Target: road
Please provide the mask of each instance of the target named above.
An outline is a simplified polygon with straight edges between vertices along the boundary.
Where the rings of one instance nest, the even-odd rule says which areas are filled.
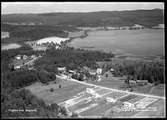
[[[141,96],[150,97],[161,99],[165,99],[164,100],[167,98],[153,95],[139,93],[131,92],[121,90],[110,88],[97,85],[96,85],[89,83],[84,82],[74,79],[70,78],[72,79],[68,79],[67,77],[67,80],[74,81],[74,82],[78,82],[78,83],[90,86],[99,87],[104,89],[108,89],[116,92],[120,92],[124,93],[137,95]],[[65,79],[61,76],[56,75],[56,77],[58,77],[62,79]]]

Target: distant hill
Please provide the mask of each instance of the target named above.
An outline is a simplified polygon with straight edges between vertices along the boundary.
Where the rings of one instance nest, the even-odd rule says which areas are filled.
[[[126,25],[131,26],[135,24],[140,24],[147,27],[154,26],[161,24],[164,22],[163,19],[163,10],[161,9],[154,9],[152,10],[143,10],[123,11],[105,11],[97,12],[77,13],[54,13],[34,14],[13,14],[1,15],[1,21],[3,22],[20,23],[24,22],[25,23],[31,23],[29,22],[37,23],[41,23],[44,25],[54,26],[57,25],[65,25],[84,26],[107,26],[111,25],[116,26],[124,26]]]

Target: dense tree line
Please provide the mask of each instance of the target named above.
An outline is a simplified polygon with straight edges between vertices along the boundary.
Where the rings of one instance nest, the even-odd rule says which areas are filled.
[[[57,118],[59,113],[66,115],[66,111],[55,103],[56,104],[51,104],[50,106],[46,105],[43,100],[39,99],[35,96],[29,91],[25,89],[20,89],[22,90],[17,90],[13,91],[9,94],[2,93],[1,96],[1,117],[4,118],[17,118],[24,117],[22,118],[29,117],[47,118],[55,117]],[[18,111],[12,112],[12,110],[21,110],[23,111]],[[32,110],[31,112],[29,111]]]
[[[151,10],[142,10],[122,11],[102,11],[98,12],[78,13],[54,13],[34,14],[28,14],[24,15],[20,14],[10,15],[2,15],[2,22],[14,22],[18,23],[23,22],[28,23],[32,22],[37,23],[41,22],[44,24],[42,25],[56,26],[57,28],[57,25],[63,25],[70,26],[68,25],[79,26],[84,26],[82,27],[89,26],[131,26],[135,24],[139,24],[147,27],[155,26],[164,22],[163,19],[163,10],[161,9],[155,9]]]
[[[45,118],[52,117],[58,117],[58,112],[61,112],[61,107],[59,107],[56,103],[49,106],[46,105],[43,100],[40,100],[34,96],[27,90],[21,89],[24,87],[38,81],[45,83],[49,81],[55,80],[55,74],[48,72],[44,71],[26,70],[11,70],[9,65],[14,57],[15,56],[19,54],[27,54],[25,55],[37,54],[30,49],[25,46],[18,49],[16,49],[1,51],[1,114],[2,118],[6,118],[15,117],[17,118],[22,117],[47,117]],[[35,112],[28,112],[24,110],[32,110],[37,109],[37,111]],[[24,111],[19,112],[15,111],[16,112],[9,111],[12,110],[22,110]]]
[[[107,58],[112,58],[113,56],[113,54],[111,53],[105,53],[98,51],[92,51],[79,49],[75,49],[70,47],[66,47],[65,49],[56,49],[52,48],[47,50],[45,56],[44,54],[43,58],[36,62],[36,66],[42,66],[47,67],[45,66],[50,66],[50,69],[54,70],[52,71],[56,71],[55,68],[58,67],[67,67],[67,69],[76,69],[84,67],[82,66],[87,66],[93,69],[97,68],[99,66],[95,63],[98,61],[103,61]]]
[[[118,60],[117,61],[113,61],[112,64],[106,66],[106,68],[109,70],[111,67],[114,68],[116,77],[117,76],[120,75],[120,76],[127,75],[128,77],[128,79],[141,80],[147,80],[151,83],[155,83],[156,84],[161,83],[165,83],[164,76],[165,75],[164,64],[163,62],[154,61],[150,62],[142,61],[135,61],[129,60],[131,61],[125,60],[121,60],[123,61]]]

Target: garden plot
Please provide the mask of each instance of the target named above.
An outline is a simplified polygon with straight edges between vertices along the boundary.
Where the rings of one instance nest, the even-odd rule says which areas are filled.
[[[135,103],[135,102],[139,101],[139,100],[144,98],[144,96],[138,96],[133,99],[128,100],[127,102],[131,103]]]
[[[118,99],[127,95],[129,95],[127,93],[117,92],[113,92],[109,94],[108,93],[107,97],[110,97],[114,99]]]
[[[74,105],[78,103],[88,99],[89,97],[89,95],[87,94],[81,94],[80,96],[76,97],[73,98],[63,102],[58,105],[69,107]]]
[[[142,108],[140,109],[145,108],[154,102],[158,100],[157,98],[147,97],[144,98],[134,103],[135,104],[137,108]]]
[[[117,104],[110,103],[106,103],[102,102],[104,103],[97,103],[99,104],[95,107],[93,107],[85,111],[80,112],[80,115],[83,116],[103,116],[107,110],[116,105]]]
[[[102,95],[106,93],[112,92],[112,90],[104,89],[99,89],[101,90],[97,90],[96,93],[100,95]]]
[[[68,110],[73,111],[75,111],[79,109],[87,107],[94,103],[95,103],[90,96],[89,98],[82,100],[81,101],[76,103],[75,105],[71,106],[68,107]]]
[[[89,110],[87,109],[90,109],[97,106],[99,104],[95,103],[93,104],[92,104],[86,107],[79,109],[73,112],[80,114],[79,113]]]
[[[133,95],[131,94],[129,95],[119,99],[119,101],[123,102],[128,101],[132,99],[134,99],[138,96],[137,95]]]

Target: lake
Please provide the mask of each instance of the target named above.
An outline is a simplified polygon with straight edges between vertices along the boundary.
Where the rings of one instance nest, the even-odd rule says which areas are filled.
[[[1,50],[16,49],[21,47],[21,45],[14,43],[10,43],[12,44],[1,44]]]
[[[112,51],[113,53],[118,54],[130,55],[139,56],[149,56],[164,55],[164,30],[162,29],[143,29],[141,30],[113,30],[107,31],[103,30],[99,31],[92,31],[88,32],[88,36],[84,38],[77,38],[72,41],[68,45],[76,48],[80,48],[92,50],[100,50],[108,52]]]

